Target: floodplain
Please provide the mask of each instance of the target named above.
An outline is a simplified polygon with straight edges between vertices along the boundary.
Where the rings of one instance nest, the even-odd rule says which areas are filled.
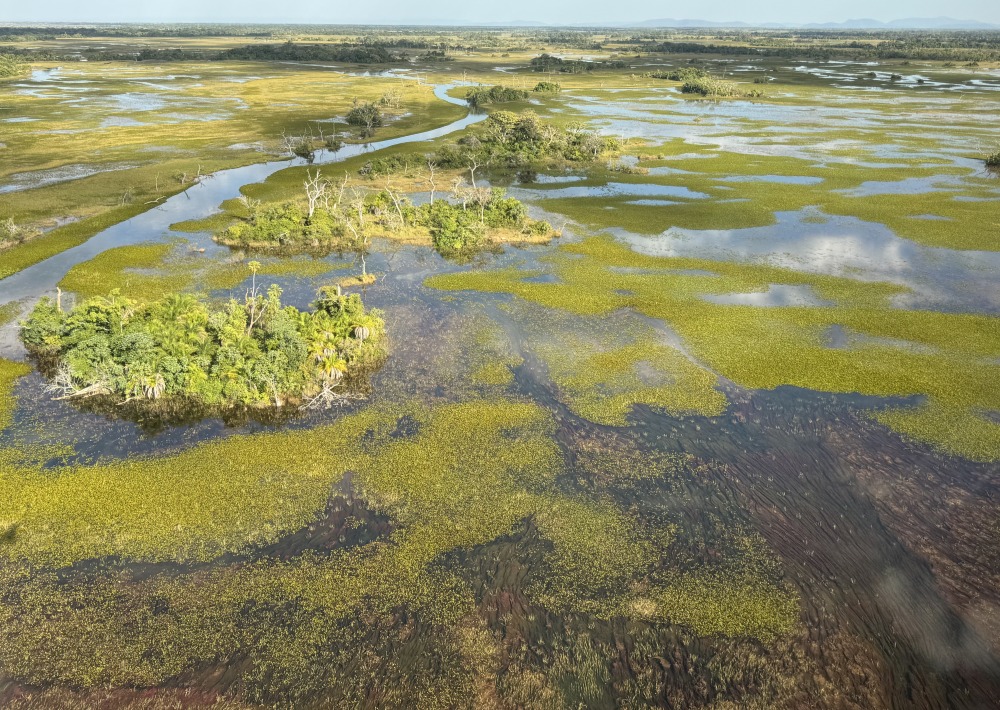
[[[1000,178],[987,159],[1000,148],[1000,37],[986,32],[965,50],[891,37],[780,36],[685,32],[331,30],[318,27],[194,36],[25,32],[8,43],[26,67],[0,84],[0,385],[0,704],[12,707],[979,708],[1000,700]],[[274,396],[200,402],[183,351],[150,325],[142,379],[132,380],[127,321],[186,293],[246,324],[176,319],[175,326],[224,343],[198,370],[236,393],[242,378]],[[369,337],[367,321],[313,353],[302,315],[312,303],[356,294],[385,321],[385,359],[356,373],[335,359]],[[290,405],[260,364],[294,340],[289,307],[323,385],[315,399]],[[286,310],[268,312],[259,285],[278,287]],[[288,58],[345,51],[384,62]],[[68,324],[57,336],[41,318],[55,303]],[[122,363],[89,383],[80,374]],[[106,325],[108,343],[84,347]],[[253,335],[258,306],[266,334]]]

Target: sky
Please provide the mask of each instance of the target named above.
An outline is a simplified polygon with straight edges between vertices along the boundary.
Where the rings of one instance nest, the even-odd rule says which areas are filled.
[[[449,22],[454,23],[533,21],[553,24],[637,22],[650,19],[670,18],[799,24],[865,18],[885,21],[903,18],[945,16],[1000,24],[1000,1],[996,0],[893,0],[839,0],[835,2],[802,2],[798,0],[772,0],[750,4],[743,0],[703,0],[697,3],[673,3],[654,0],[504,0],[495,4],[465,0],[428,0],[419,4],[409,0],[379,0],[375,2],[336,0],[158,0],[36,0],[32,2],[0,0],[0,22],[239,22],[281,22],[335,24],[368,23],[393,24]]]

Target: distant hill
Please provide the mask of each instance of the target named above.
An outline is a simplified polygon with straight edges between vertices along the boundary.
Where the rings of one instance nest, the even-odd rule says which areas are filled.
[[[993,24],[972,20],[962,20],[946,17],[939,17],[935,18],[911,18],[899,19],[888,22],[883,22],[871,19],[858,19],[850,20],[840,23],[828,23],[804,25],[805,28],[838,29],[929,29],[950,30],[973,29],[1000,29],[1000,25]]]
[[[971,20],[962,20],[946,17],[935,18],[907,18],[884,22],[870,18],[852,19],[841,22],[815,23],[800,25],[777,23],[720,22],[695,19],[653,19],[629,25],[640,27],[705,28],[762,28],[795,27],[805,29],[912,29],[951,30],[974,29],[1000,29],[1000,25]]]

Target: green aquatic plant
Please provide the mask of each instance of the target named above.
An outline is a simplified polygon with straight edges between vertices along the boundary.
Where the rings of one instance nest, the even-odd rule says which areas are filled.
[[[786,588],[775,586],[751,576],[730,576],[700,573],[679,576],[654,595],[653,605],[647,607],[643,601],[634,602],[634,608],[639,612],[648,611],[651,615],[668,619],[673,623],[690,627],[700,635],[724,634],[731,636],[751,636],[767,642],[792,630],[798,620],[799,608],[797,596]]]
[[[27,364],[0,359],[0,432],[10,424],[16,401],[11,393],[15,383],[19,378],[29,373],[32,369]]]
[[[605,318],[625,307],[669,324],[695,362],[745,387],[767,389],[787,384],[821,391],[850,392],[889,397],[927,395],[936,406],[963,411],[969,436],[957,436],[944,417],[885,414],[879,418],[952,453],[976,459],[994,459],[1000,426],[983,413],[1000,409],[1000,368],[994,359],[1000,351],[1000,337],[995,316],[902,310],[892,307],[888,298],[904,290],[899,286],[797,272],[775,267],[688,258],[644,256],[609,238],[593,238],[562,247],[562,254],[549,260],[556,281],[545,283],[530,279],[539,273],[513,270],[473,271],[431,277],[426,284],[439,289],[467,289],[512,294],[547,308]],[[772,284],[808,285],[831,306],[763,307],[710,302],[705,296],[764,291]],[[827,346],[824,335],[833,324],[876,339],[844,350]],[[581,392],[592,391],[595,368],[572,366],[566,373],[581,382]],[[886,338],[903,345],[886,344]]]
[[[988,167],[1000,167],[1000,150],[986,155],[984,158],[985,165]]]
[[[376,363],[383,354],[384,323],[378,311],[366,312],[358,294],[344,296],[322,288],[311,313],[281,304],[281,289],[273,284],[264,295],[255,283],[256,263],[250,265],[255,279],[242,302],[232,298],[223,307],[212,307],[190,295],[176,294],[145,303],[122,297],[116,289],[107,296],[88,299],[67,312],[45,297],[22,324],[21,338],[30,351],[44,363],[52,379],[51,388],[66,397],[108,396],[123,401],[149,401],[178,398],[219,406],[281,407],[288,402],[329,398],[344,374],[353,374]]]
[[[574,413],[595,422],[615,426],[625,425],[629,414],[638,403],[677,415],[692,413],[709,415],[722,413],[726,406],[726,397],[715,389],[716,377],[669,345],[647,324],[628,314],[621,313],[612,318],[582,318],[563,315],[545,309],[513,306],[505,309],[527,335],[527,344],[546,366],[549,379],[554,383],[560,396]]]

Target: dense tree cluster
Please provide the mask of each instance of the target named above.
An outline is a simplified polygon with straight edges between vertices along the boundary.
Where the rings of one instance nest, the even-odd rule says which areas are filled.
[[[542,81],[537,83],[533,90],[534,92],[543,93],[557,93],[561,91],[562,86],[558,83],[546,81]]]
[[[471,88],[466,95],[466,100],[471,107],[476,108],[480,108],[486,105],[493,104],[527,100],[529,97],[529,92],[522,90],[498,85],[491,87],[486,87],[482,86]]]
[[[596,160],[604,154],[619,152],[621,145],[616,138],[602,135],[578,125],[562,128],[543,121],[535,114],[528,112],[521,114],[505,111],[491,113],[480,129],[460,139],[457,143],[444,146],[435,154],[434,161],[443,167],[465,167],[476,165],[504,168],[517,168],[545,161],[562,160],[573,162],[587,162]]]
[[[358,63],[387,63],[396,59],[385,47],[367,44],[348,45],[314,44],[297,44],[290,41],[282,44],[266,44],[248,45],[223,51],[214,57],[221,60],[304,61],[320,61]]]
[[[23,325],[20,336],[31,353],[38,358],[51,377],[50,389],[67,397],[103,396],[123,401],[181,399],[208,405],[262,407],[305,401],[331,391],[345,375],[376,365],[383,354],[384,324],[379,311],[366,311],[358,294],[342,295],[329,289],[322,289],[310,312],[281,304],[281,289],[274,284],[264,295],[253,285],[242,301],[234,299],[217,307],[188,294],[174,294],[150,303],[135,302],[114,291],[108,296],[88,299],[66,313],[48,298],[41,300]]]

